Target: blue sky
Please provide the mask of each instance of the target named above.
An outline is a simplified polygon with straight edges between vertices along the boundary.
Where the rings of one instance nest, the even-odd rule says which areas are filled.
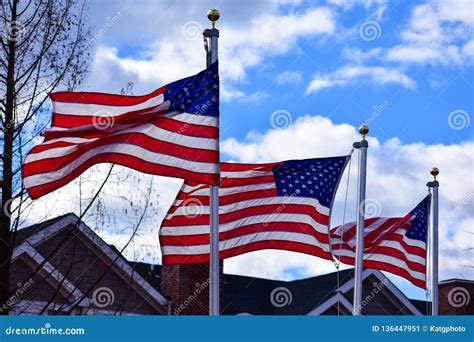
[[[474,257],[467,249],[473,245],[474,208],[473,151],[473,111],[474,4],[470,0],[442,1],[329,0],[325,1],[137,1],[91,1],[88,14],[94,36],[92,41],[90,75],[82,87],[87,90],[117,93],[130,82],[134,83],[133,94],[145,94],[173,80],[198,72],[206,66],[201,31],[210,26],[205,14],[208,8],[217,7],[222,14],[217,26],[220,30],[221,122],[221,159],[245,162],[261,162],[349,153],[353,141],[359,138],[355,129],[363,122],[371,127],[369,144],[368,197],[374,201],[377,213],[383,216],[405,215],[425,196],[430,167],[440,167],[441,197],[440,258],[442,262],[441,279],[453,277],[474,278],[473,269],[465,266]],[[264,251],[226,260],[226,272],[283,279],[299,278],[335,271],[332,263],[295,253]],[[156,193],[162,213],[166,212],[179,186],[179,181],[160,178],[156,180]],[[158,257],[157,232],[160,218],[150,221],[142,235],[142,244],[151,246],[146,254]],[[400,278],[393,276],[392,280],[411,297],[424,298],[424,293]],[[341,223],[345,187],[340,186],[333,215],[333,224]],[[355,213],[355,167],[350,179],[348,220],[353,220]],[[55,215],[72,210],[56,199],[54,210],[39,206],[37,212]],[[103,237],[120,245],[125,239],[112,228]],[[122,185],[108,191],[120,192],[136,184]],[[110,200],[115,207],[126,206],[128,202],[118,203],[116,197]],[[52,204],[57,192],[44,200]],[[72,184],[63,191],[76,191]]]
[[[245,75],[224,77],[224,83],[245,94],[235,102],[236,95],[222,104],[222,138],[234,137],[242,138],[251,130],[265,130],[269,128],[269,117],[273,111],[283,108],[291,112],[293,119],[305,114],[324,113],[336,123],[349,123],[357,126],[373,114],[374,108],[388,100],[389,104],[373,125],[371,134],[383,140],[396,136],[405,142],[454,143],[472,138],[472,129],[451,130],[446,119],[451,111],[459,109],[471,113],[473,108],[472,95],[473,91],[472,46],[468,44],[472,38],[472,24],[473,9],[469,1],[458,1],[458,7],[443,6],[438,11],[463,11],[458,17],[436,14],[439,18],[434,19],[437,3],[417,1],[347,1],[319,2],[289,1],[280,5],[276,3],[264,5],[255,6],[255,13],[277,17],[294,17],[295,24],[313,10],[321,8],[328,9],[335,26],[321,33],[303,28],[283,40],[292,40],[284,52],[275,51],[281,35],[275,34],[269,46],[256,43],[254,48],[261,57],[258,63],[245,60],[239,62],[245,65]],[[119,3],[111,10],[105,1],[92,4],[92,11],[99,7],[101,16],[94,17],[99,31],[104,18],[120,11],[121,17],[96,43],[117,48],[117,57],[124,60],[128,58],[153,63],[154,42],[166,39],[167,32],[157,25],[156,36],[148,38],[155,30],[147,24],[140,28],[134,18],[140,15],[156,15],[159,23],[164,12],[177,13],[173,20],[175,26],[186,25],[191,18],[204,28],[208,24],[203,14],[208,6],[212,8],[213,2],[203,1],[183,14],[181,23],[179,9],[186,7],[186,2],[150,2],[150,13],[138,13],[146,8],[143,2],[132,11],[126,2]],[[335,85],[307,94],[307,87],[317,75],[328,76],[345,67],[382,68],[387,72],[396,72],[410,79],[413,84],[407,85],[397,79],[380,84],[382,76],[360,75],[342,85]],[[235,31],[239,30],[266,35],[258,29],[265,24],[265,19],[256,23],[233,25],[241,13],[234,14],[233,8],[245,6],[252,8],[252,3],[231,1],[221,4],[222,17],[217,25],[221,30],[221,43],[236,36]],[[122,41],[113,27],[126,25],[131,16],[130,25],[138,31],[145,29],[135,41],[132,37],[133,28]],[[176,36],[195,52],[201,48],[201,35],[197,34],[195,40]],[[389,54],[399,46],[407,48],[405,54],[420,54],[419,58],[403,56],[389,58]],[[360,29],[370,22],[376,33],[374,37],[362,37]],[[152,91],[152,84],[140,85],[137,81],[135,90]],[[424,33],[432,37],[407,40],[405,36]],[[234,50],[245,50],[245,42],[233,44],[228,42]],[[445,51],[452,48],[460,50],[464,48],[470,52],[450,54]],[[234,58],[221,60],[221,69],[225,69]],[[425,27],[416,27],[422,20],[426,21]],[[349,76],[341,76],[340,82],[348,80]],[[253,40],[250,36],[245,38],[250,45]],[[232,31],[227,39],[226,30]],[[422,49],[429,49],[429,53],[424,53]],[[173,36],[176,30],[170,29]],[[310,25],[318,26],[316,21]],[[413,14],[418,8],[420,13]],[[219,7],[219,1],[214,4]]]

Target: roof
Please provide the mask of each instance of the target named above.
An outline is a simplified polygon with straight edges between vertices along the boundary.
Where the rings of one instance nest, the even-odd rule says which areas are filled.
[[[474,280],[465,279],[453,278],[451,279],[444,280],[438,283],[441,285],[444,284],[456,283],[459,283],[474,284]]]
[[[427,315],[429,312],[429,307],[428,309],[429,302],[422,300],[410,299],[410,301],[423,315]]]
[[[308,313],[334,295],[337,288],[337,272],[300,280],[288,281],[281,281],[225,274],[224,277],[224,300],[223,313],[231,315],[245,312],[250,314],[263,315],[300,315]],[[339,272],[339,282],[341,285],[353,277],[353,269],[345,270]],[[279,307],[272,304],[272,300],[278,304],[278,295],[283,296],[282,301],[286,295],[288,300],[291,300],[292,305],[287,305]]]
[[[27,239],[32,235],[46,228],[68,216],[73,216],[77,218],[78,220],[78,217],[73,213],[67,213],[69,214],[62,215],[45,221],[40,223],[36,224],[23,228],[17,230],[15,235],[14,236],[15,245],[19,245],[20,244]]]

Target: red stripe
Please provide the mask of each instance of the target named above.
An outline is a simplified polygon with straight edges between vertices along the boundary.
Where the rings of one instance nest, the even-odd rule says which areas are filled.
[[[165,92],[167,86],[164,86],[146,95],[137,96],[112,94],[95,92],[58,92],[50,93],[49,96],[53,102],[65,102],[103,105],[116,106],[129,106],[141,103],[159,95]]]
[[[104,125],[107,129],[100,130],[100,126],[96,126],[92,123],[89,123],[89,126],[84,126],[82,129],[75,124],[71,124],[75,129],[76,125],[79,129],[64,130],[63,131],[48,130],[42,133],[46,142],[55,139],[68,137],[91,138],[99,138],[128,129],[140,127],[141,125],[150,124],[170,132],[186,136],[216,139],[219,137],[219,131],[217,127],[192,124],[161,116],[151,118],[151,117],[140,119],[142,120],[135,119],[131,122],[105,121]]]
[[[174,144],[153,139],[146,135],[141,133],[131,133],[112,136],[108,136],[92,142],[76,145],[74,152],[64,155],[52,158],[46,158],[30,162],[23,164],[23,173],[25,177],[35,174],[50,172],[61,169],[71,163],[85,153],[95,148],[112,144],[125,144],[139,146],[151,152],[174,156],[186,160],[201,162],[213,162],[217,163],[219,156],[218,151],[213,151],[190,148]],[[33,148],[29,155],[37,152],[36,148]]]
[[[412,270],[423,273],[425,272],[426,266],[409,260],[407,256],[408,252],[389,247],[381,247],[376,250],[377,251],[372,252],[372,251],[367,253],[367,254],[371,254],[380,255],[390,256],[403,262],[406,263],[407,267]]]
[[[35,199],[51,192],[69,183],[93,165],[101,163],[112,163],[131,168],[138,171],[150,174],[180,178],[190,179],[197,182],[207,184],[217,184],[218,180],[218,174],[199,173],[178,168],[143,161],[143,160],[133,156],[116,153],[103,153],[105,154],[96,155],[88,160],[68,175],[62,178],[47,184],[29,188],[27,190],[31,198]]]
[[[254,170],[255,171],[263,171],[261,172],[268,171],[272,171],[272,167],[283,163],[281,162],[270,163],[258,164],[253,164],[231,163],[227,163],[223,162],[222,164],[221,162],[221,171],[224,172],[241,172]]]
[[[396,241],[400,243],[403,249],[407,251],[410,255],[411,254],[417,255],[421,257],[425,257],[426,255],[426,248],[419,247],[410,245],[405,242],[402,235],[400,235],[395,233],[390,236],[385,239],[385,240]],[[380,245],[373,249],[374,251],[378,249]]]
[[[412,216],[410,213],[399,219],[398,222],[395,223],[384,236],[379,236],[375,241],[374,239],[373,245],[375,246],[379,244],[388,236],[390,236],[401,227],[407,224],[408,221]],[[405,231],[407,228],[409,227],[405,227]]]
[[[269,223],[272,220],[276,220],[276,218],[272,218],[276,213],[292,215],[290,214],[302,214],[307,215],[314,219],[317,223],[328,226],[328,216],[319,213],[313,206],[296,204],[270,204],[268,205],[260,205],[232,211],[228,213],[221,213],[219,216],[219,220],[220,224],[231,223],[252,216],[268,216]],[[170,219],[165,219],[162,224],[163,227],[176,226],[199,225],[209,224],[209,214],[203,214],[192,218],[188,215],[176,216]]]
[[[162,105],[155,106],[139,110],[131,111],[118,115],[109,115],[101,116],[99,115],[100,111],[95,113],[91,111],[90,115],[76,115],[73,113],[64,114],[53,112],[52,115],[52,122],[51,127],[64,128],[74,128],[82,126],[94,125],[96,123],[105,122],[127,124],[135,123],[142,124],[166,113],[164,109],[158,112],[150,113]]]
[[[406,269],[400,268],[393,265],[382,262],[368,261],[364,261],[364,267],[378,270],[385,271],[398,275],[406,279],[416,286],[426,290],[426,280],[422,281],[418,279],[412,277]],[[425,272],[423,272],[425,275],[426,278]]]
[[[286,250],[316,256],[324,259],[331,260],[331,254],[316,246],[301,243],[275,240],[270,240],[266,241],[259,241],[244,245],[220,252],[220,260],[255,251],[272,249],[277,250]],[[162,264],[184,264],[205,263],[209,263],[209,254],[193,255],[166,255],[164,254],[162,258]]]
[[[221,187],[224,188],[229,188],[233,187],[251,185],[256,184],[269,183],[273,183],[275,182],[273,174],[269,176],[257,176],[250,178],[229,178],[223,177],[221,181]]]
[[[254,191],[242,192],[224,196],[220,195],[219,200],[220,206],[236,203],[247,200],[265,198],[274,197],[278,196],[276,188],[271,189],[258,190]],[[195,196],[182,192],[177,195],[177,200],[185,200],[189,198],[198,201],[204,205],[209,205],[210,203],[209,195],[204,196],[204,195]],[[174,212],[179,206],[171,207],[171,212]],[[196,190],[201,190],[200,188]]]

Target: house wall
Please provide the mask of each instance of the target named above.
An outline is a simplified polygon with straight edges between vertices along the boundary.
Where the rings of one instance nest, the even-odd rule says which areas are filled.
[[[451,281],[447,283],[440,283],[439,288],[439,315],[474,315],[474,281],[469,281],[457,280],[455,281]]]
[[[172,302],[171,315],[209,315],[209,264],[183,264],[181,265],[163,265],[162,268],[160,292]],[[223,264],[221,261],[220,266],[220,301],[222,310],[223,296],[223,286],[222,282],[223,276]]]
[[[115,267],[111,267],[112,261],[103,257],[93,246],[84,244],[85,238],[78,238],[83,234],[77,231],[73,234],[69,233],[65,230],[37,246],[36,250],[55,267],[78,289],[90,299],[90,307],[79,310],[79,314],[145,314],[152,315],[163,314],[166,310],[160,312],[147,301],[144,294],[140,294],[132,285],[132,277],[124,274],[119,275]],[[19,282],[23,282],[29,277],[33,277],[33,284],[27,293],[21,295],[21,300],[35,302],[24,314],[39,314],[38,307],[43,303],[53,302],[53,312],[55,306],[61,311],[71,303],[73,297],[65,298],[57,290],[61,285],[48,283],[42,275],[35,273],[37,267],[25,264],[19,257],[12,265],[12,292],[16,291],[16,287]],[[57,244],[61,244],[60,248],[56,250]]]

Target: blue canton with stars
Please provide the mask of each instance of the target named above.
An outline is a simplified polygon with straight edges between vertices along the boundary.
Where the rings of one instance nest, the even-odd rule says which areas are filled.
[[[170,105],[169,111],[186,112],[186,113],[209,116],[219,116],[219,87],[218,64],[216,61],[207,69],[193,76],[182,79],[167,85],[164,95],[164,101],[170,100]]]
[[[321,205],[330,208],[334,194],[349,157],[347,156],[335,157],[300,160],[292,160],[283,162],[283,163],[273,167],[273,171],[277,190],[279,196],[307,197],[317,199]]]
[[[428,195],[409,213],[414,216],[412,220],[410,220],[410,226],[405,235],[409,238],[419,240],[425,242],[427,241],[427,236],[429,217],[429,212],[431,200],[431,195]]]

